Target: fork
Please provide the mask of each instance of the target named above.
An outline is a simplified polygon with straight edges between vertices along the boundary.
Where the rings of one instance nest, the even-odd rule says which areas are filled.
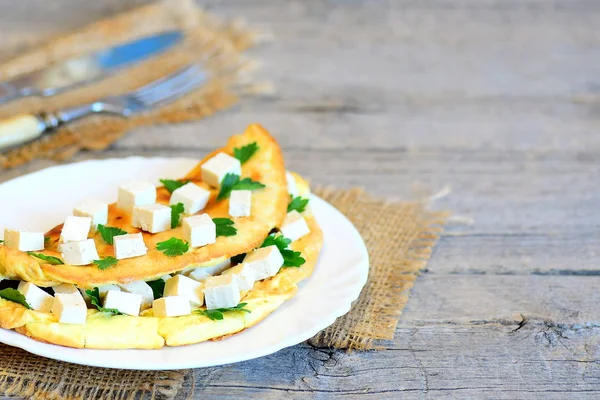
[[[63,109],[58,111],[35,114],[25,114],[16,116],[6,120],[0,121],[0,150],[22,144],[38,138],[44,134],[64,124],[94,114],[104,113],[117,115],[127,118],[134,114],[152,109],[173,101],[197,88],[208,80],[205,70],[198,65],[192,64],[172,74],[157,80],[136,90],[121,95],[107,97],[88,104]]]

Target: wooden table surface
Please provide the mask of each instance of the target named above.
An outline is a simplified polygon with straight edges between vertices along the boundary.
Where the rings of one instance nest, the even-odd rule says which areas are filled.
[[[311,178],[315,183],[349,187],[359,185],[380,196],[404,198],[450,186],[453,194],[435,204],[473,222],[449,227],[438,245],[427,270],[419,277],[393,340],[382,351],[348,353],[299,345],[258,360],[195,371],[177,397],[185,398],[192,384],[204,399],[231,398],[349,398],[521,398],[600,398],[600,66],[600,2],[587,0],[445,0],[420,1],[320,0],[286,2],[274,0],[205,0],[206,7],[224,16],[244,16],[252,25],[272,31],[276,42],[250,52],[263,61],[263,74],[274,82],[280,92],[271,100],[254,100],[201,122],[134,131],[103,154],[83,153],[77,159],[127,156],[132,154],[199,157],[250,122],[261,122],[276,134],[286,152],[289,167]],[[22,0],[0,3],[0,37],[23,38],[72,28],[127,6],[116,0],[94,2]],[[0,171],[0,182],[54,163],[40,161],[15,170]]]

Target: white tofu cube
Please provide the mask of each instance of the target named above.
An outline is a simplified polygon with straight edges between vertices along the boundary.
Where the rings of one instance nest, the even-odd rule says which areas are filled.
[[[85,324],[87,315],[87,307],[83,298],[79,293],[75,294],[69,294],[57,293],[54,299],[51,311],[58,319],[59,323],[76,324]]]
[[[109,291],[122,291],[122,290],[119,286],[112,284],[105,284],[107,285],[102,285],[98,287],[99,295],[101,299],[103,299]]]
[[[153,309],[155,317],[174,317],[188,315],[192,313],[190,302],[188,298],[184,296],[171,296],[169,297],[164,297],[153,301]]]
[[[63,243],[60,247],[62,254],[63,261],[67,264],[75,266],[88,265],[94,261],[99,259],[95,243],[93,239],[88,239],[82,241]]]
[[[231,262],[229,258],[223,261],[213,265],[205,266],[200,266],[193,268],[187,268],[182,271],[183,274],[197,281],[202,281],[212,276],[217,275],[227,269],[231,266]]]
[[[239,160],[227,154],[221,152],[215,155],[201,166],[201,172],[202,180],[213,187],[219,187],[222,180],[228,174],[232,174],[241,175],[241,164]]]
[[[9,248],[16,249],[22,251],[38,251],[44,249],[44,234],[39,232],[28,232],[20,230],[14,230],[6,228],[4,232],[4,245]]]
[[[184,218],[183,223],[183,234],[185,239],[189,242],[191,247],[197,247],[202,246],[216,242],[216,225],[208,214],[202,214],[200,215]]]
[[[115,257],[119,260],[123,259],[136,257],[141,256],[147,254],[147,248],[144,242],[142,233],[135,234],[130,234],[115,236],[113,240],[114,244]]]
[[[84,217],[88,217],[92,219],[91,227],[94,232],[99,223],[100,224],[106,225],[108,221],[108,204],[95,200],[85,200],[76,206],[73,211],[74,216]]]
[[[64,283],[59,285],[52,288],[53,289],[55,294],[79,294],[79,292],[75,285],[66,283]]]
[[[283,223],[280,228],[280,230],[283,236],[289,239],[293,242],[301,238],[310,233],[310,229],[307,224],[303,216],[295,210],[288,213]]]
[[[201,287],[202,286],[199,282],[182,275],[176,275],[165,282],[164,295],[165,297],[176,296],[185,296],[193,306],[201,306],[204,301],[204,296]]]
[[[151,287],[144,281],[136,281],[126,284],[119,284],[118,286],[124,291],[130,293],[138,294],[142,296],[141,310],[143,310],[151,307],[154,299],[153,291]]]
[[[297,187],[296,181],[294,177],[290,172],[286,171],[286,177],[288,189],[288,193],[294,197],[297,197],[299,194]]]
[[[229,215],[233,217],[246,217],[251,215],[252,193],[250,190],[233,190],[230,195],[229,210]]]
[[[208,310],[220,308],[228,308],[237,306],[241,300],[240,291],[237,280],[233,274],[229,274],[227,275],[221,275],[207,279],[204,288],[204,294],[206,303],[206,307]]]
[[[223,273],[224,275],[229,274],[233,274],[237,280],[238,286],[240,291],[244,291],[249,290],[253,287],[255,280],[255,273],[253,269],[247,264],[242,263],[235,266],[227,270]]]
[[[47,313],[51,310],[54,298],[43,290],[35,285],[29,282],[21,281],[19,285],[17,290],[25,297],[26,301],[33,310]]]
[[[65,220],[61,233],[60,237],[60,241],[63,243],[83,241],[87,239],[90,231],[92,222],[92,218],[88,217],[68,216]]]
[[[210,191],[204,189],[190,182],[174,191],[173,192],[170,199],[170,204],[173,205],[180,203],[182,203],[184,207],[184,212],[187,214],[194,214],[204,209],[209,201],[210,195]]]
[[[246,255],[243,262],[245,264],[254,271],[255,280],[262,280],[276,275],[281,267],[283,266],[284,260],[277,246],[274,245],[257,249]]]
[[[159,204],[149,204],[151,205],[136,206],[133,208],[132,217],[132,226],[136,227],[151,233],[156,233],[165,231],[171,228],[171,208],[167,206]]]
[[[141,181],[132,181],[119,186],[117,206],[122,209],[131,212],[134,206],[148,205],[156,203],[156,188],[153,183]]]
[[[138,294],[109,290],[106,294],[104,301],[103,307],[106,308],[116,309],[122,313],[128,315],[135,316],[139,316],[142,300],[142,296]]]

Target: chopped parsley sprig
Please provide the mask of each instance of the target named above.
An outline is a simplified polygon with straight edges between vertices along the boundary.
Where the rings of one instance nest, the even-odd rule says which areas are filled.
[[[22,305],[28,309],[33,308],[28,304],[24,295],[16,289],[12,288],[6,288],[0,291],[0,298],[17,303]]]
[[[50,256],[45,255],[41,253],[29,252],[28,253],[29,255],[47,262],[48,264],[55,265],[63,265],[64,263],[62,260],[56,257]]]
[[[189,249],[189,243],[182,240],[178,238],[172,237],[165,241],[157,243],[157,250],[162,252],[169,257],[180,256],[186,253]]]
[[[183,204],[184,203],[178,203],[170,206],[171,210],[171,228],[176,228],[179,224],[181,215],[184,213],[185,208]]]
[[[288,247],[291,242],[291,240],[281,235],[269,235],[265,240],[261,246],[262,247],[267,247],[273,245],[277,246],[284,260],[283,268],[294,267],[300,267],[307,261],[301,256],[301,252],[294,251],[288,248]]]
[[[127,234],[127,232],[117,227],[109,227],[99,223],[97,229],[101,236],[104,241],[108,244],[113,245],[114,241],[113,240],[115,236],[118,236]]]
[[[226,174],[222,181],[219,193],[217,197],[217,201],[223,200],[229,197],[232,190],[253,190],[260,189],[265,187],[265,185],[258,181],[254,181],[250,178],[245,178],[240,180],[240,176],[239,175],[228,173],[230,174]]]
[[[237,234],[237,228],[235,228],[234,223],[231,219],[225,218],[214,218],[212,219],[216,226],[216,237],[223,236],[233,236]]]
[[[177,189],[183,186],[189,182],[189,180],[178,180],[160,179],[161,184],[162,183],[166,190],[172,193]]]
[[[118,260],[112,256],[108,256],[106,257],[92,262],[101,270],[105,270],[117,264]]]
[[[98,311],[118,315],[123,315],[119,310],[112,308],[105,308],[101,306],[101,302],[99,289],[96,287],[91,290],[85,290],[85,291],[89,298],[91,303]]]
[[[238,159],[239,160],[241,164],[243,164],[249,160],[256,152],[259,148],[258,143],[254,142],[239,148],[234,148],[233,153],[234,151],[234,157]]]
[[[288,206],[287,212],[296,211],[300,213],[304,212],[309,202],[309,198],[303,198],[299,196],[297,197],[290,196],[291,200]]]
[[[251,313],[252,312],[244,307],[248,304],[246,303],[241,303],[236,306],[228,308],[221,308],[209,310],[196,310],[195,313],[206,316],[213,321],[218,320],[224,320],[224,313],[234,311],[238,311],[242,312]]]
[[[161,278],[158,279],[153,281],[151,281],[145,282],[152,288],[154,299],[158,299],[164,296],[164,290],[166,282]]]

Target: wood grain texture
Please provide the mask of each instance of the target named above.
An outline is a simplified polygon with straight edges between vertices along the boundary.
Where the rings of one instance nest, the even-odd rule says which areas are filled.
[[[132,132],[106,152],[82,154],[77,159],[139,155],[200,157],[249,123],[259,121],[276,134],[286,153],[288,166],[311,178],[314,183],[347,187],[359,185],[383,197],[412,198],[450,186],[453,194],[437,202],[435,207],[450,208],[473,223],[451,225],[436,249],[427,271],[418,279],[394,339],[379,352],[347,353],[299,345],[255,361],[193,371],[178,397],[184,398],[193,391],[203,398],[309,399],[318,398],[406,398],[591,399],[600,397],[600,269],[600,190],[597,183],[600,179],[600,81],[597,68],[600,57],[600,2],[585,0],[523,0],[345,1],[203,0],[207,9],[227,17],[244,16],[252,25],[272,31],[275,41],[250,53],[263,61],[262,77],[275,83],[278,91],[273,96],[245,101],[237,108],[198,123],[149,128]],[[25,43],[39,32],[54,34],[138,2],[56,0],[52,2],[28,0],[15,5],[0,4],[0,36]],[[0,173],[0,181],[54,164],[45,160]]]

